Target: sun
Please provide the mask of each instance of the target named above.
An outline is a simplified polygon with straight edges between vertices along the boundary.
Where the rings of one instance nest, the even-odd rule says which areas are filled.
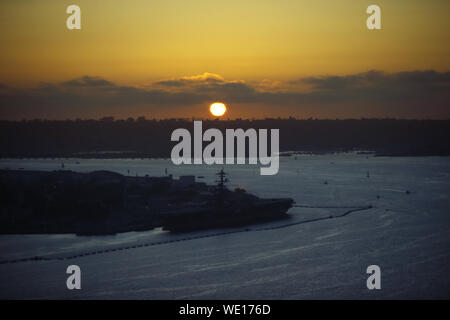
[[[224,115],[227,110],[226,104],[217,102],[210,105],[210,111],[213,116],[219,117]]]

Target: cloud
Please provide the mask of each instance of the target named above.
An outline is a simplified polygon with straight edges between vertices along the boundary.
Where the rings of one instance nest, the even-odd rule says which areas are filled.
[[[225,81],[224,78],[219,75],[211,73],[206,72],[200,75],[188,76],[186,76],[181,79],[187,81],[200,82],[221,82]]]
[[[339,90],[360,89],[396,87],[402,89],[415,87],[422,88],[436,87],[441,85],[449,87],[450,81],[450,72],[440,73],[432,70],[422,71],[401,72],[389,74],[382,72],[373,70],[368,72],[345,76],[335,76],[309,77],[300,79],[295,83],[304,83],[312,85],[315,89],[322,90]]]
[[[61,83],[62,86],[71,87],[109,87],[116,86],[111,82],[106,80],[99,77],[96,77],[85,76],[78,78],[68,81]]]
[[[118,85],[100,77],[85,76],[62,82],[42,84],[33,88],[12,88],[4,86],[0,93],[0,118],[21,118],[33,114],[40,118],[57,117],[70,117],[90,114],[95,111],[99,114],[138,112],[145,114],[156,112],[165,113],[169,118],[173,109],[185,109],[185,116],[190,116],[192,107],[215,101],[222,101],[232,104],[260,106],[259,110],[266,115],[303,115],[323,117],[353,117],[370,116],[387,117],[450,118],[450,72],[441,72],[427,70],[392,73],[373,71],[342,76],[330,75],[326,76],[306,77],[284,83],[277,81],[264,80],[259,83],[248,83],[242,80],[227,80],[217,74],[209,73],[157,81],[146,88]]]
[[[182,92],[194,94],[200,98],[200,103],[214,100],[222,100],[228,102],[257,102],[257,92],[256,88],[248,84],[242,80],[226,80],[219,75],[211,73],[204,73],[200,75],[188,76],[177,79],[173,79],[155,82],[154,85],[160,89],[173,94]]]
[[[158,86],[167,87],[186,87],[198,85],[216,84],[220,83],[224,83],[225,81],[221,76],[216,74],[206,72],[200,75],[188,76],[176,79],[172,79],[155,82],[154,84]]]

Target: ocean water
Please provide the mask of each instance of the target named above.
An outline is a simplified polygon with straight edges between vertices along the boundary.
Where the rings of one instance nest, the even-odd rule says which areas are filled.
[[[125,233],[112,236],[78,237],[74,235],[0,235],[0,262],[39,256],[47,259],[0,264],[0,298],[143,299],[303,299],[450,298],[450,157],[376,157],[352,153],[324,155],[302,155],[280,158],[280,172],[274,176],[260,176],[259,165],[223,165],[229,176],[231,188],[240,187],[261,197],[292,197],[298,206],[290,209],[291,220],[252,226],[245,232],[242,228],[204,231],[175,235],[159,230]],[[165,174],[165,169],[176,178],[182,175],[195,175],[210,185],[216,180],[215,174],[223,166],[190,165],[174,166],[169,159],[22,159],[1,159],[0,169],[60,170],[62,161],[65,169],[86,172],[97,170],[112,170],[123,174],[161,176]],[[66,285],[66,267],[72,264],[79,265],[82,271],[82,290],[67,290]],[[366,286],[366,267],[374,264],[381,267],[381,290],[368,290]],[[371,205],[371,209],[353,212],[344,217],[299,224],[289,224],[317,218],[342,215],[352,207],[363,207]]]

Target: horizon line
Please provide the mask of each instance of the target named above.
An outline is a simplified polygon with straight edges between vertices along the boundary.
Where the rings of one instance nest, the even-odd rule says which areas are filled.
[[[383,118],[379,117],[363,117],[357,118],[353,117],[345,118],[317,118],[313,117],[303,118],[299,118],[291,116],[287,117],[275,117],[253,118],[235,118],[219,119],[190,117],[188,118],[181,117],[165,118],[146,118],[145,116],[122,118],[117,118],[113,116],[106,116],[98,118],[78,118],[56,119],[49,119],[41,118],[13,120],[9,119],[0,119],[0,122],[70,122],[93,121],[116,122],[133,122],[156,121],[167,121],[171,120],[182,121],[209,121],[213,122],[243,121],[280,120],[287,121],[285,120],[294,121],[350,121],[379,120],[414,121],[450,121],[450,118],[439,119],[435,118],[408,118],[386,117]]]

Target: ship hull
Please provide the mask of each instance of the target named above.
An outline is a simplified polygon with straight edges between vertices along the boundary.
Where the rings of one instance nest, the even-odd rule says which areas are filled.
[[[222,208],[218,207],[204,208],[193,210],[188,210],[178,213],[168,214],[164,216],[162,225],[163,229],[176,233],[193,231],[198,230],[245,226],[252,224],[277,220],[290,217],[286,212],[292,207],[293,199],[267,199],[258,201],[250,206],[235,208]]]

